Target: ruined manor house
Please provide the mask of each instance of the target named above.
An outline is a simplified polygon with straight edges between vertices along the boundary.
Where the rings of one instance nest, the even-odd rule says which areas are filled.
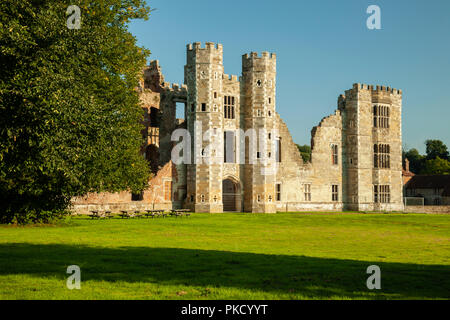
[[[154,174],[147,190],[140,194],[132,194],[128,192],[91,194],[73,200],[74,210],[83,213],[93,210],[130,210],[188,208],[196,212],[220,212],[229,211],[267,213],[301,211],[402,211],[402,140],[401,125],[402,91],[390,87],[355,84],[337,99],[337,108],[334,114],[324,118],[311,131],[312,161],[304,162],[285,124],[276,110],[276,55],[266,52],[245,54],[242,58],[242,76],[224,74],[222,44],[207,43],[203,47],[200,43],[188,44],[183,86],[166,83],[158,61],[153,61],[145,68],[140,90],[142,105],[145,114],[142,133],[146,142],[142,149]],[[181,163],[173,160],[172,154],[175,146],[185,146],[179,155],[187,161]],[[192,138],[190,144],[180,138],[173,139],[173,132],[188,132]],[[176,119],[176,108],[181,104],[184,109],[184,119]]]

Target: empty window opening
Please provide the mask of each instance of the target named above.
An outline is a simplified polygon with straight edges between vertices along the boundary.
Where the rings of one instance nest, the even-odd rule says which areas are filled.
[[[225,131],[224,134],[224,162],[227,163],[235,163],[236,161],[236,139],[235,132],[233,131]]]
[[[201,111],[204,112],[206,111],[206,103],[202,103],[201,106]]]
[[[186,103],[178,102],[176,104],[176,118],[179,119],[185,119],[185,111],[186,105],[184,104]]]
[[[281,201],[281,185],[282,184],[278,183],[276,185],[276,201]]]
[[[141,193],[132,193],[132,201],[143,201],[143,192],[139,192]]]
[[[160,111],[158,108],[152,107],[150,109],[150,126],[153,127],[159,127],[160,125],[160,120],[161,116],[160,115]]]
[[[277,162],[281,162],[282,156],[282,155],[281,138],[277,140],[277,142],[276,147],[277,145],[276,154],[276,160]]]

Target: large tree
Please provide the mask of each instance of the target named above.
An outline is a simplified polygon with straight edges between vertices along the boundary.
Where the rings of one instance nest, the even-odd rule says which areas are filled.
[[[150,11],[143,0],[69,0],[1,0],[0,5],[0,222],[23,222],[45,220],[54,213],[64,211],[69,204],[72,197],[90,192],[129,190],[137,193],[146,186],[149,175],[148,165],[138,151],[142,143],[140,122],[142,114],[136,89],[139,75],[150,52],[136,45],[136,39],[126,30],[129,19],[147,18]],[[79,29],[69,29],[67,25],[68,16],[66,12],[69,5],[77,5],[81,10],[81,24]]]
[[[427,140],[425,144],[426,144],[426,151],[427,157],[426,155],[427,160],[432,160],[437,158],[438,157],[445,160],[450,160],[449,155],[449,153],[446,145],[440,140]]]

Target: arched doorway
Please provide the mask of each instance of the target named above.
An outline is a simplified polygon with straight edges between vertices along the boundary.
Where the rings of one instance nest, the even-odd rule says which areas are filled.
[[[236,182],[230,179],[224,179],[223,182],[222,189],[223,193],[222,197],[223,201],[223,212],[228,211],[228,212],[232,211],[236,211],[240,210],[241,204],[241,198],[239,184]]]

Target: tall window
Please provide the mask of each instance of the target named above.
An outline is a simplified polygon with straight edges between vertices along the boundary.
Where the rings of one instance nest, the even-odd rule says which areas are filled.
[[[311,201],[311,184],[304,184],[304,200],[307,201]]]
[[[331,146],[332,152],[332,164],[334,165],[338,165],[338,145],[334,144]]]
[[[390,203],[390,186],[388,185],[374,185],[374,202],[377,203]]]
[[[165,181],[164,184],[164,200],[167,201],[172,201],[172,181]]]
[[[276,201],[281,201],[281,184],[277,183],[276,186]]]
[[[225,131],[224,134],[224,162],[227,163],[235,163],[236,161],[236,152],[235,133],[232,131]]]
[[[335,202],[339,200],[338,191],[338,185],[332,185],[332,202],[333,200]]]
[[[386,106],[375,105],[373,108],[373,123],[375,128],[389,128],[390,107]]]
[[[224,118],[229,119],[235,119],[235,97],[229,96],[224,96]]]
[[[281,162],[282,151],[281,142],[281,138],[277,139],[277,145],[276,143],[277,148],[276,153],[276,160],[277,162]]]
[[[390,146],[387,144],[375,144],[374,147],[374,168],[390,168]]]

